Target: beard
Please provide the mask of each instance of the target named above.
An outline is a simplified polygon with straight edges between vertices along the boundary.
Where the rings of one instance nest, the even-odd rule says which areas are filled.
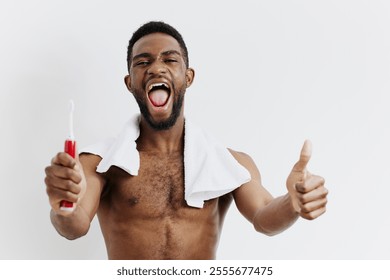
[[[183,104],[185,91],[186,91],[185,87],[180,89],[174,101],[172,106],[172,110],[170,116],[166,120],[159,122],[155,122],[152,117],[146,105],[145,100],[138,97],[143,95],[143,93],[137,93],[134,95],[140,109],[141,114],[145,119],[152,129],[159,131],[167,130],[174,126],[177,120],[180,115]],[[174,92],[174,88],[172,91]]]

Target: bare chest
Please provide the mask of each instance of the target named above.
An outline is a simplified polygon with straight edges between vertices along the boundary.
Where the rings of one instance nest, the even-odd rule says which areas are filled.
[[[102,198],[107,201],[112,208],[129,215],[144,219],[151,218],[155,218],[163,215],[165,216],[175,213],[181,208],[186,207],[184,196],[184,169],[183,156],[180,154],[160,156],[162,155],[144,153],[140,152],[140,167],[138,176],[131,176],[117,168],[111,168],[107,176],[107,196]]]

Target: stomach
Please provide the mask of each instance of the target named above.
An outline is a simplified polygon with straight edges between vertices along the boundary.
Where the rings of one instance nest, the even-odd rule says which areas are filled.
[[[196,217],[191,215],[187,217],[167,217],[156,219],[124,219],[117,216],[111,217],[105,217],[99,214],[99,220],[106,245],[109,259],[159,259],[163,260],[172,259],[215,259],[218,242],[222,225],[219,220],[217,213],[212,217],[203,215]]]

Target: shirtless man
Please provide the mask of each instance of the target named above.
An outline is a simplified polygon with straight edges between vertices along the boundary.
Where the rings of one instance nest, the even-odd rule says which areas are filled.
[[[187,49],[179,33],[172,27],[163,23],[153,22],[145,25],[135,32],[129,44],[128,55],[128,66],[129,74],[125,78],[125,84],[137,101],[141,110],[140,135],[136,142],[140,157],[140,166],[138,176],[132,176],[114,165],[104,174],[95,171],[102,158],[96,155],[83,153],[75,159],[62,152],[57,154],[47,168],[45,181],[51,207],[51,220],[58,233],[68,239],[79,238],[88,232],[93,217],[97,214],[105,241],[109,259],[214,259],[225,215],[233,199],[244,217],[252,223],[256,231],[269,235],[274,235],[288,228],[300,217],[307,219],[314,219],[324,213],[327,201],[327,190],[324,186],[324,179],[308,172],[306,166],[310,158],[311,152],[310,142],[306,141],[302,149],[299,161],[294,166],[287,180],[287,193],[283,196],[275,198],[262,186],[260,174],[255,164],[249,156],[243,153],[229,150],[236,160],[250,172],[251,180],[228,194],[206,201],[202,208],[189,207],[184,199],[184,169],[183,160],[184,138],[184,119],[182,103],[186,89],[192,84],[194,77],[194,70],[189,67]],[[167,97],[149,97],[150,84],[166,83],[169,88]],[[60,203],[63,199],[75,203],[74,211],[70,212],[60,210]]]

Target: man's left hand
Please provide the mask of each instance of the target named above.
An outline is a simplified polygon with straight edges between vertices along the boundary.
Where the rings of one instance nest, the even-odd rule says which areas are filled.
[[[292,204],[296,212],[302,217],[309,220],[313,220],[321,215],[326,211],[327,198],[328,190],[324,187],[325,182],[324,178],[310,173],[307,169],[307,165],[311,157],[312,149],[310,140],[306,140],[302,148],[299,161],[294,166],[286,181],[287,188],[292,201]]]

